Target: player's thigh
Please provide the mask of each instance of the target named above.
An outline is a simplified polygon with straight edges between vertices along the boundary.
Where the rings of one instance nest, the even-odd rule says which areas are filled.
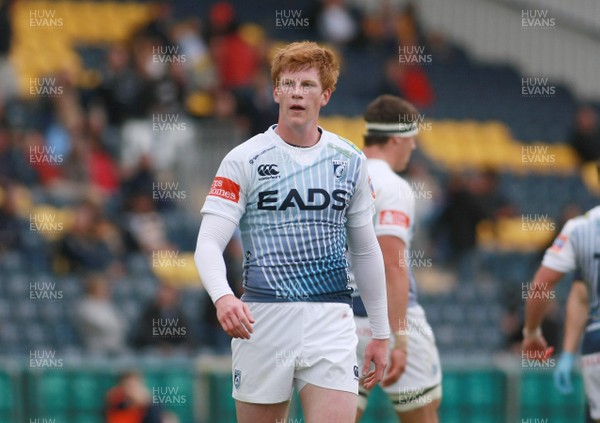
[[[354,423],[357,409],[357,395],[353,393],[345,391],[329,389],[310,384],[306,384],[299,392],[306,423]]]
[[[398,412],[397,413],[403,423],[438,423],[438,410],[441,400],[437,399],[430,403],[421,407],[414,409],[408,411]]]
[[[298,391],[308,384],[333,390],[349,392],[355,395],[358,393],[359,371],[356,356],[357,337],[352,311],[348,304],[336,303],[316,303],[306,305],[306,312],[303,318],[302,341],[302,351],[298,358],[298,364],[295,369],[295,384]]]
[[[277,404],[287,401],[291,398],[293,390],[295,365],[297,360],[297,356],[301,351],[301,327],[300,323],[303,313],[302,303],[248,303],[251,312],[256,321],[254,331],[250,339],[232,339],[233,399],[242,402],[256,404]]]
[[[289,407],[289,401],[273,404],[256,404],[239,401],[236,401],[236,405],[237,423],[273,423],[286,421]]]

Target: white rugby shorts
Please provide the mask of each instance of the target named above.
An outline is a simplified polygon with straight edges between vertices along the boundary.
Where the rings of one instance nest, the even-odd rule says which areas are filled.
[[[407,362],[405,371],[395,383],[382,389],[388,394],[396,410],[402,412],[422,407],[441,397],[441,384],[442,376],[439,356],[432,329],[428,323],[423,308],[419,305],[408,307],[406,315],[408,336]],[[357,353],[359,369],[363,365],[364,353],[366,347],[371,338],[371,332],[368,317],[355,317],[356,324],[359,341]],[[361,387],[358,405],[360,409],[366,408],[369,392]],[[389,343],[390,351],[393,347],[393,340]],[[388,356],[388,366],[390,365]]]
[[[348,304],[341,303],[301,302],[271,303],[255,303],[247,303],[254,320],[253,331],[249,340],[234,338],[232,342],[232,356],[233,398],[243,402],[262,404],[279,403],[290,400],[294,386],[299,392],[306,384],[358,394],[359,367],[357,366],[356,349],[358,343],[352,309]]]
[[[598,352],[581,356],[581,366],[584,383],[584,387],[589,404],[591,417],[595,420],[600,420],[600,352]]]

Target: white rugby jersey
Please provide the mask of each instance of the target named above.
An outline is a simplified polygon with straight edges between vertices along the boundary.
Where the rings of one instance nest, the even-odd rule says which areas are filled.
[[[416,282],[411,267],[411,256],[410,249],[414,228],[415,198],[413,191],[408,182],[394,172],[385,160],[377,159],[367,159],[368,170],[376,195],[375,205],[376,211],[373,217],[375,232],[377,236],[391,235],[399,238],[405,243],[405,261],[408,267],[409,279],[409,307],[417,304]]]
[[[554,241],[551,247],[547,249],[542,262],[543,265],[558,272],[565,273],[576,270],[578,279],[584,281],[587,285],[590,303],[590,318],[592,322],[600,322],[599,286],[598,279],[600,275],[600,207],[595,207],[583,215],[569,220],[564,226],[561,232]]]
[[[374,212],[373,195],[367,172],[365,156],[354,144],[334,134],[319,128],[322,135],[318,143],[310,148],[295,147],[286,143],[275,133],[273,124],[264,134],[259,134],[232,150],[222,161],[201,212],[205,214],[216,214],[239,224],[245,256],[243,281],[244,289],[242,300],[250,302],[316,301],[350,303],[352,290],[348,283],[348,266],[344,252],[346,241],[346,226],[359,227],[370,223]]]

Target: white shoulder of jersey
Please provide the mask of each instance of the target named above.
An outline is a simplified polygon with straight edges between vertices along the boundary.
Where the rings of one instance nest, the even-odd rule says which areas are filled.
[[[360,148],[355,144],[351,141],[347,139],[329,131],[323,129],[323,133],[322,140],[327,142],[329,146],[336,149],[342,153],[350,158],[356,156],[360,157],[366,161],[366,157]]]
[[[247,161],[248,164],[252,164],[258,154],[267,148],[271,147],[275,143],[274,140],[265,133],[261,133],[256,135],[229,151],[229,152],[225,157],[223,161],[227,160],[240,161]]]
[[[386,162],[382,160],[368,160],[369,172],[371,175],[376,194],[375,207],[376,205],[375,229],[377,236],[389,235],[398,237],[404,242],[407,247],[410,245],[412,231],[412,227],[414,223],[414,195],[410,184],[403,178],[396,174]]]
[[[542,262],[544,266],[560,272],[565,273],[574,270],[576,266],[575,248],[573,248],[572,237],[573,232],[579,227],[588,223],[592,220],[596,220],[600,219],[600,207],[595,207],[584,214],[568,220],[563,227],[560,233],[555,239],[551,247],[547,249]]]
[[[251,166],[254,160],[265,152],[274,147],[274,140],[265,133],[255,136],[231,150],[225,157],[221,163],[212,184],[201,212],[203,214],[215,214],[226,218],[238,224],[245,209],[248,191],[251,180]]]
[[[596,206],[588,211],[582,216],[586,217],[586,216],[591,219],[595,219],[600,218],[600,206]]]

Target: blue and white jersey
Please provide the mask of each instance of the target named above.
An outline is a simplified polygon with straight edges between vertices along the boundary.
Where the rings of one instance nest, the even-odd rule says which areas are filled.
[[[588,324],[585,333],[582,348],[582,354],[588,354],[595,352],[600,352],[600,287],[598,279],[600,278],[600,207],[595,207],[583,215],[569,220],[565,225],[560,233],[546,252],[542,264],[549,268],[562,273],[566,273],[576,270],[577,278],[586,283],[590,307]]]
[[[321,138],[317,144],[308,148],[295,147],[286,143],[275,133],[275,125],[265,132],[254,137],[232,150],[222,161],[202,210],[202,214],[216,214],[239,224],[245,256],[242,300],[249,302],[276,302],[297,301],[350,303],[352,290],[348,283],[348,266],[344,252],[346,241],[346,227],[359,227],[370,223],[374,212],[373,199],[364,155],[353,143],[320,128]]]

